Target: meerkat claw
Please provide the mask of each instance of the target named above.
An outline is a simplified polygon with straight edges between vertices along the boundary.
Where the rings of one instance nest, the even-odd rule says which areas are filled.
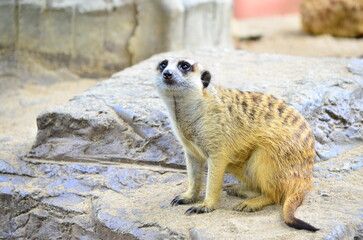
[[[172,205],[170,206],[175,206],[183,204],[187,203],[186,202],[183,198],[182,200],[179,195],[177,196],[172,200],[170,204]]]
[[[188,210],[184,213],[187,215],[190,215],[196,213],[194,214],[208,213],[213,211],[214,209],[204,206],[198,207],[199,206],[195,207],[194,206],[187,209]]]
[[[194,207],[190,207],[185,213],[186,215],[190,215],[196,213],[196,214],[205,213],[204,210],[205,209]]]

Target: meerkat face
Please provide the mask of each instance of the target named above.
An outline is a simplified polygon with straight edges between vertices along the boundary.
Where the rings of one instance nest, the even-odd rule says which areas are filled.
[[[208,87],[210,83],[211,77],[210,73],[202,68],[198,63],[192,60],[183,58],[177,59],[166,59],[160,62],[157,66],[158,75],[156,83],[157,87],[160,91],[172,93],[176,94],[177,92],[185,93],[188,91],[198,91],[202,92],[203,89]]]

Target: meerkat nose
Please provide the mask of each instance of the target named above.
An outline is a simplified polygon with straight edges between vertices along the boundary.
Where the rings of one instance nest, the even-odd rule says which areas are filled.
[[[166,80],[171,80],[173,77],[173,73],[169,70],[165,70],[163,73],[163,78]]]

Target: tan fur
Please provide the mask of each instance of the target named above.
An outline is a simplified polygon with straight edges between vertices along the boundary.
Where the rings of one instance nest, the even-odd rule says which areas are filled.
[[[173,205],[193,203],[197,201],[201,186],[204,163],[208,164],[208,173],[206,187],[206,195],[203,203],[189,209],[187,213],[196,213],[209,212],[217,208],[220,199],[224,173],[228,172],[252,189],[260,192],[261,196],[248,200],[237,205],[234,210],[245,211],[256,211],[268,205],[276,203],[283,206],[283,215],[285,222],[289,225],[295,221],[294,213],[311,187],[314,158],[315,152],[312,132],[307,122],[297,110],[272,96],[255,92],[243,92],[238,90],[221,88],[210,84],[205,88],[201,82],[202,66],[187,59],[168,59],[166,69],[160,69],[156,84],[159,92],[169,111],[174,129],[184,148],[189,182],[188,190],[173,200]],[[175,75],[176,83],[172,86],[166,85],[163,81],[163,72],[168,69]],[[179,71],[180,61],[187,61],[193,66],[192,70],[184,74]]]

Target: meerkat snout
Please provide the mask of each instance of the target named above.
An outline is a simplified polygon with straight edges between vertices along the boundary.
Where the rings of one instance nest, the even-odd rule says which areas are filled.
[[[168,70],[166,70],[163,72],[163,76],[164,80],[169,80],[173,78],[173,74],[172,71]]]
[[[174,82],[175,84],[174,78],[173,80],[174,75],[173,77],[173,72],[170,70],[165,70],[162,75],[163,77],[164,82],[169,85],[173,84]]]

